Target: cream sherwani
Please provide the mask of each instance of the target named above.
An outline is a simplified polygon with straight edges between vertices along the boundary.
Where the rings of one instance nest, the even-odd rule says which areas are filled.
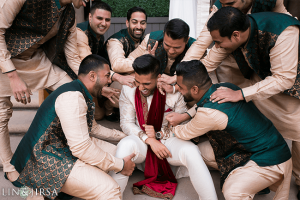
[[[172,158],[167,158],[167,161],[174,166],[183,166],[187,168],[192,183],[201,200],[208,199],[217,199],[215,189],[209,172],[196,145],[189,141],[184,141],[171,135],[170,137],[164,137],[160,142],[165,145],[172,154]],[[135,163],[139,164],[145,161],[148,146],[145,144],[145,140],[148,138],[146,134],[139,134],[142,130],[139,125],[135,108],[135,94],[136,88],[130,88],[124,85],[120,98],[121,127],[124,133],[128,136],[121,140],[117,146],[116,157],[120,158],[134,153],[137,155],[132,159]],[[165,113],[164,116],[170,113],[175,112],[182,113],[186,111],[186,104],[183,99],[183,96],[179,93],[174,94],[167,94],[166,99]],[[120,186],[123,193],[129,178],[120,174],[110,173]],[[148,110],[149,110],[153,96],[152,94],[147,98]],[[168,123],[165,118],[163,119],[162,130]],[[175,175],[179,177],[180,169]]]
[[[111,64],[111,66],[114,71],[118,73],[131,73],[133,72],[133,68],[131,67],[132,63],[135,58],[128,59],[125,57],[125,53],[123,49],[123,45],[118,39],[112,38],[107,41],[107,46],[106,44],[107,51]],[[141,43],[135,43],[135,48],[137,48],[140,44]]]
[[[107,45],[107,49],[108,53],[112,66],[112,68],[115,72],[120,73],[131,73],[134,71],[132,65],[133,62],[136,58],[145,54],[148,54],[148,50],[147,46],[150,34],[147,34],[144,39],[141,43],[134,51],[129,54],[128,58],[125,58],[122,44],[117,40],[116,42],[116,39],[110,39]],[[175,60],[176,59],[170,59],[168,58],[166,70],[168,73],[170,69]]]
[[[274,199],[288,199],[290,186],[292,163],[291,158],[289,160],[278,165],[262,167],[258,166],[255,162],[251,160],[245,165],[237,168],[230,173],[226,179],[222,189],[225,199],[232,200],[249,199],[253,199],[256,193],[268,187],[277,192]],[[198,107],[196,114],[191,121],[184,125],[179,125],[172,128],[172,132],[180,139],[187,140],[203,135],[212,130],[223,130],[227,127],[228,121],[228,116],[224,113],[215,109],[202,107]],[[217,166],[211,146],[207,140],[206,142],[200,143],[198,145],[206,164],[216,169]]]
[[[16,57],[12,58],[7,48],[5,40],[5,32],[12,24],[16,16],[20,11],[26,0],[0,0],[0,78],[0,158],[3,164],[3,171],[8,172],[15,170],[13,166],[9,164],[12,154],[9,139],[8,122],[12,114],[12,104],[10,100],[12,93],[9,79],[5,73],[16,70],[21,79],[25,81],[31,91],[37,91],[41,89],[48,88],[52,91],[61,85],[72,80],[64,71],[55,65],[52,64],[40,46],[57,34],[60,23],[60,20],[56,23],[45,37],[37,43]],[[80,61],[78,57],[76,39],[77,35],[76,28],[76,21],[74,25],[70,30],[70,32],[64,48],[68,64],[77,75],[79,67]]]
[[[242,90],[246,101],[252,101],[263,114],[272,121],[278,131],[282,134],[284,138],[289,139],[293,141],[292,145],[293,171],[296,178],[296,184],[300,185],[300,126],[299,122],[300,116],[300,100],[280,92],[290,88],[291,88],[294,83],[297,74],[298,52],[299,30],[296,26],[290,26],[280,34],[274,46],[270,51],[270,59],[272,76],[268,76],[263,80],[260,79],[258,75],[254,73]],[[214,47],[202,61],[207,68],[208,71],[212,71],[217,68],[219,63],[226,57],[219,53],[219,49]],[[245,49],[243,47],[241,52],[245,53]]]

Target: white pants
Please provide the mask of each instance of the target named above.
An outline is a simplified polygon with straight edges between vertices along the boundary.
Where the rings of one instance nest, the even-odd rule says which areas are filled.
[[[164,144],[172,154],[172,158],[167,158],[167,160],[171,165],[178,166],[184,166],[188,169],[191,181],[193,185],[201,200],[217,200],[217,197],[213,182],[209,171],[202,158],[198,147],[191,142],[182,140],[175,137],[172,137],[166,140],[162,140],[162,144]],[[133,136],[128,136],[122,139],[117,146],[116,157],[123,158],[135,152],[136,156],[132,159],[137,165],[145,161],[148,146],[138,137],[131,135]],[[119,185],[121,189],[122,194],[126,187],[129,177],[125,176],[120,173],[116,174],[114,172],[110,172],[110,174],[113,178]]]

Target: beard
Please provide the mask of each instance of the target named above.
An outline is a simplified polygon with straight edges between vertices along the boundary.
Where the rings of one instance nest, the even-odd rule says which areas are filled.
[[[100,80],[100,79],[97,75],[97,80],[93,89],[93,93],[92,95],[97,98],[100,99],[102,96],[101,92],[102,94],[102,88],[105,86],[101,85]]]
[[[131,29],[129,25],[129,32],[132,37],[136,39],[139,39],[143,37],[145,30],[143,29],[136,29],[138,28]],[[135,31],[137,30],[141,31],[141,34],[139,35],[137,35],[133,32]]]
[[[189,102],[195,101],[194,100],[191,95],[190,93],[185,94],[187,95],[183,95],[184,99],[184,101],[188,103]]]

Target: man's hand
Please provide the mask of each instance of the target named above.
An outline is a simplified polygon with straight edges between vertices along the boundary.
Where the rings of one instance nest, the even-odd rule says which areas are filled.
[[[135,167],[135,163],[131,160],[135,155],[133,152],[132,154],[123,158],[124,162],[124,166],[122,171],[120,173],[126,176],[131,176],[133,172]]]
[[[166,119],[169,123],[169,125],[176,126],[183,122],[184,121],[189,120],[190,118],[190,116],[186,113],[181,114],[179,113],[174,112],[169,114],[166,117]]]
[[[236,91],[226,87],[220,87],[210,96],[210,100],[213,102],[223,103],[228,102],[237,102],[243,100],[244,100],[244,98],[242,94],[241,90],[236,90]]]
[[[162,82],[169,85],[172,84],[176,83],[177,79],[177,76],[175,75],[173,76],[169,76],[165,74],[162,74],[160,78],[158,78],[158,82]]]
[[[158,46],[158,41],[156,41],[156,42],[152,49],[151,50],[151,46],[152,45],[148,44],[148,53],[154,56],[155,56],[155,52]]]
[[[118,89],[113,88],[109,87],[106,87],[106,86],[102,88],[102,92],[101,94],[106,97],[114,104],[116,103],[114,102],[119,102],[119,98],[120,94],[121,91]]]
[[[29,96],[33,94],[32,93],[31,90],[30,90],[25,82],[19,77],[17,72],[16,71],[12,71],[12,72],[7,73],[8,78],[9,76],[10,81],[10,85],[15,98],[17,102],[22,102],[20,103],[26,104],[31,102],[31,97]]]
[[[145,133],[147,134],[148,138],[156,138],[156,133],[154,127],[152,125],[148,125],[144,124],[143,126],[145,129]]]
[[[126,85],[132,88],[136,86],[135,83],[135,78],[134,73],[131,75],[122,75],[115,73],[113,76],[113,81],[116,80],[118,82],[122,85]]]
[[[172,156],[170,152],[165,145],[164,145],[159,141],[154,138],[147,138],[145,142],[147,143],[145,144],[149,144],[152,150],[156,155],[159,159],[160,159],[171,157],[172,159]]]

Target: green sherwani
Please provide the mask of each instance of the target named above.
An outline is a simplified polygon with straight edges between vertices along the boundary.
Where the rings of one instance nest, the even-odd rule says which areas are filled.
[[[16,170],[20,173],[16,186],[26,185],[31,188],[37,189],[41,189],[59,192],[67,179],[77,159],[77,158],[73,156],[67,143],[67,140],[62,129],[61,123],[55,111],[55,103],[58,96],[66,92],[73,91],[78,91],[82,93],[86,101],[88,109],[86,117],[90,133],[92,127],[95,107],[91,96],[81,81],[76,80],[60,87],[48,96],[38,110],[34,119],[28,131],[22,139],[10,163],[15,166]],[[46,197],[51,199],[55,199],[55,195],[52,193]]]

